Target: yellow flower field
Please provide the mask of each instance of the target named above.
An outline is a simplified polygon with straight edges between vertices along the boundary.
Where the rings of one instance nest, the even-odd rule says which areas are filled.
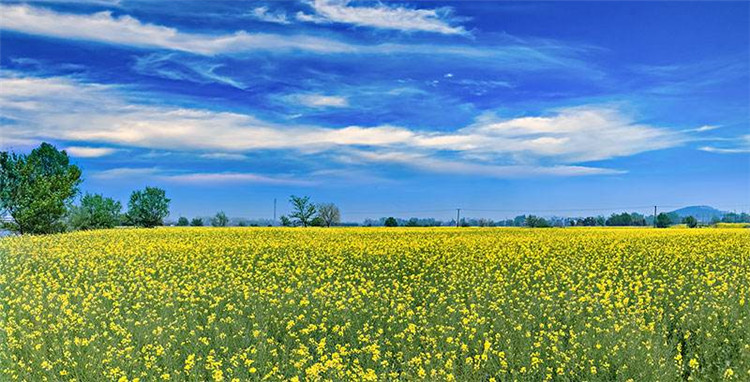
[[[160,381],[329,380],[598,381],[750,380],[750,229],[473,229],[469,228],[387,229],[164,228],[151,230],[118,229],[38,237],[0,238],[0,381]]]

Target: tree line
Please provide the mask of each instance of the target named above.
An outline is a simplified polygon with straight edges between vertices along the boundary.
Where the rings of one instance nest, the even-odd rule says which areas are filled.
[[[73,204],[75,198],[79,193],[79,187],[83,181],[81,169],[71,163],[65,150],[58,150],[50,143],[43,143],[26,155],[6,151],[0,152],[0,210],[11,217],[2,221],[2,228],[20,234],[45,234],[76,230],[111,228],[120,225],[130,225],[144,227],[152,227],[163,224],[163,220],[169,213],[170,200],[163,189],[152,187],[133,191],[130,196],[127,212],[122,213],[122,206],[120,202],[100,194],[87,193],[82,196],[78,205]]]

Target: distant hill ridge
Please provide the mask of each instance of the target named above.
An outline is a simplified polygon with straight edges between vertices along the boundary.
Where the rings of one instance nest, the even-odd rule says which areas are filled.
[[[720,219],[729,212],[719,210],[710,206],[689,206],[678,209],[670,212],[676,214],[682,217],[692,216],[704,220],[709,220],[715,217]]]

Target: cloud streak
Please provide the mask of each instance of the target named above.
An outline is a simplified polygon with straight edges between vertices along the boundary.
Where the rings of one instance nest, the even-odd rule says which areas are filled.
[[[426,32],[450,35],[465,35],[469,33],[461,26],[452,25],[459,21],[452,17],[452,10],[447,7],[436,9],[414,9],[401,6],[390,6],[382,3],[374,6],[353,6],[349,0],[314,0],[309,3],[315,14],[308,14],[301,12],[297,14],[297,20],[316,23],[343,23],[357,26],[396,30],[407,32]]]
[[[525,172],[530,174],[589,175],[612,173],[612,170],[577,167],[582,163],[626,156],[681,145],[687,140],[685,133],[635,122],[611,106],[587,106],[557,110],[543,116],[503,119],[493,114],[478,117],[473,124],[454,131],[428,131],[388,125],[331,127],[280,124],[259,119],[251,115],[191,108],[147,105],[135,102],[127,88],[78,82],[64,77],[41,78],[0,76],[0,107],[3,119],[14,122],[3,127],[10,139],[50,139],[162,150],[197,151],[234,154],[267,150],[292,150],[302,155],[324,153],[345,156],[354,154],[355,161],[399,163],[428,170],[435,169],[457,173],[464,172],[490,176],[511,175]],[[410,152],[410,157],[399,153]]]
[[[485,46],[473,45],[381,43],[375,44],[350,43],[341,39],[297,34],[250,33],[242,31],[226,34],[192,33],[181,31],[175,28],[143,22],[129,15],[116,15],[108,11],[89,14],[64,13],[33,6],[0,4],[0,11],[3,15],[3,22],[0,26],[3,30],[62,39],[96,42],[152,50],[180,51],[203,56],[230,55],[240,55],[260,52],[271,53],[288,53],[301,52],[320,55],[344,54],[351,55],[428,55],[459,56],[463,59],[468,58],[491,60],[492,64],[532,71],[547,68],[565,68],[578,71],[593,71],[586,63],[576,58],[583,53],[582,49],[548,42],[536,45],[513,40],[502,44]],[[197,71],[208,77],[216,76],[212,68],[201,68]],[[158,66],[159,60],[145,67]],[[379,12],[388,7],[378,5]],[[349,7],[357,10],[361,7]]]

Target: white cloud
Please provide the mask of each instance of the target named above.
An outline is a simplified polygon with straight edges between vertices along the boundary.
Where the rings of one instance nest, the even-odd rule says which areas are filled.
[[[715,130],[719,128],[721,126],[711,125],[705,125],[695,129],[694,131],[699,132],[703,132]]]
[[[111,154],[117,151],[117,150],[113,148],[101,147],[91,147],[75,146],[71,146],[64,149],[69,154],[75,157],[89,158],[106,156]]]
[[[276,11],[274,12],[270,11],[268,7],[262,6],[263,7],[258,7],[252,10],[248,15],[253,18],[261,21],[286,25],[291,23],[286,13],[281,11]]]
[[[584,62],[575,58],[582,49],[552,43],[532,44],[514,41],[492,46],[483,46],[385,43],[368,45],[348,43],[338,39],[297,34],[251,33],[240,31],[228,34],[188,33],[171,27],[146,23],[128,15],[116,16],[107,11],[91,14],[64,13],[27,5],[12,5],[0,3],[0,12],[3,16],[0,29],[64,39],[89,41],[148,49],[180,51],[200,55],[210,56],[223,54],[238,55],[258,51],[280,53],[301,51],[316,54],[360,54],[391,55],[395,54],[416,55],[448,55],[492,60],[492,64],[524,70],[537,70],[541,68],[564,68],[577,71],[585,71],[592,75],[599,74]],[[212,68],[199,68],[203,74],[214,75]],[[372,9],[391,9],[382,5]],[[367,9],[359,6],[351,9]]]
[[[284,97],[289,101],[313,108],[320,108],[335,107],[337,108],[349,106],[348,99],[342,96],[336,96],[317,94],[295,94]]]
[[[244,160],[249,159],[245,155],[233,153],[224,153],[220,152],[218,153],[212,153],[200,154],[200,158],[208,159],[227,160]]]
[[[232,183],[253,183],[276,184],[299,185],[308,185],[313,183],[309,181],[289,178],[273,177],[251,173],[225,172],[219,173],[196,173],[169,175],[163,175],[159,178],[166,181],[178,183],[203,184]]]
[[[142,168],[121,167],[119,168],[115,168],[92,172],[92,177],[96,179],[105,180],[128,178],[142,178],[152,176],[160,171],[159,169],[154,167]]]
[[[297,19],[301,21],[319,23],[342,23],[360,26],[397,30],[411,32],[418,31],[454,35],[464,35],[469,33],[461,26],[454,26],[457,20],[451,15],[451,9],[446,7],[437,9],[416,9],[399,6],[391,6],[381,3],[374,6],[352,6],[350,0],[314,0],[309,3],[315,13],[313,14],[297,13]]]
[[[475,175],[504,178],[519,177],[548,176],[570,176],[603,175],[621,174],[626,172],[619,170],[581,166],[561,165],[544,166],[536,165],[498,165],[472,162],[464,160],[446,160],[412,152],[389,151],[371,152],[358,150],[349,152],[356,158],[369,162],[397,163],[418,169],[431,172],[464,175]]]
[[[155,53],[136,58],[133,69],[140,74],[164,78],[172,80],[188,81],[202,84],[211,83],[219,83],[243,90],[246,88],[246,85],[229,77],[215,73],[222,65],[194,59],[191,57],[181,57],[186,55],[173,52],[170,53]]]
[[[337,128],[272,123],[244,114],[196,109],[140,104],[127,88],[77,82],[68,78],[9,77],[0,75],[0,116],[15,123],[3,126],[4,135],[12,139],[49,139],[135,147],[159,150],[194,151],[235,154],[257,150],[294,150],[304,155],[325,152],[340,156],[351,155],[349,149],[358,149],[366,154],[356,154],[356,159],[374,161],[381,159],[426,169],[441,168],[445,171],[464,172],[494,176],[504,174],[527,173],[543,175],[611,174],[613,170],[577,166],[581,163],[624,156],[681,145],[688,139],[685,133],[635,122],[614,107],[592,106],[562,109],[545,116],[502,119],[494,115],[478,117],[474,124],[455,131],[427,131],[387,125],[370,127],[352,126]],[[398,155],[408,151],[412,156],[399,161]]]
[[[47,9],[22,5],[12,5],[0,4],[0,11],[3,15],[2,29],[11,30],[24,33],[70,39],[85,40],[147,48],[169,49],[205,55],[212,55],[222,53],[233,53],[262,50],[301,50],[322,53],[340,53],[354,50],[353,46],[329,39],[300,35],[251,34],[241,31],[226,35],[211,35],[180,32],[176,29],[142,22],[128,15],[116,17],[108,11],[85,15],[55,12]]]
[[[733,146],[725,147],[720,147],[708,146],[700,147],[699,150],[715,153],[724,154],[729,154],[750,153],[750,134],[749,134],[738,137],[737,139],[732,140],[734,144]]]

